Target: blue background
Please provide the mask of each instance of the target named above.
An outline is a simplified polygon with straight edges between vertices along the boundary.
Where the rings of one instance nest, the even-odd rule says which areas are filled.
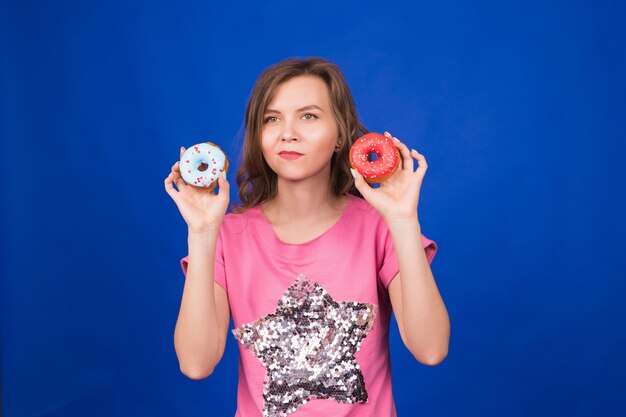
[[[134,1],[98,2],[3,2],[0,11],[1,256],[2,405],[5,416],[233,416],[236,406],[237,342],[229,336],[225,356],[209,379],[194,382],[180,373],[172,340],[184,283],[179,261],[187,253],[186,224],[162,185],[181,147],[208,140],[220,143],[238,166],[245,106],[255,80],[264,68],[288,56],[322,56],[340,65],[354,94],[361,122],[371,131],[387,130],[426,156],[429,166],[421,192],[419,210],[422,232],[440,245],[432,269],[451,317],[452,333],[448,358],[435,368],[418,364],[402,344],[394,321],[391,336],[394,394],[400,416],[554,416],[624,415],[626,403],[625,329],[624,178],[626,100],[624,2],[546,1],[318,2],[270,1],[192,2]],[[234,165],[228,179],[234,184]]]

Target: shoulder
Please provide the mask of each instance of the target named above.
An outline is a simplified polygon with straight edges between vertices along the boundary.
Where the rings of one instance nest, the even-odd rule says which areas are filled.
[[[369,204],[365,199],[350,195],[351,202],[354,208],[351,213],[351,225],[352,229],[370,231],[366,236],[374,236],[379,245],[391,246],[392,238],[391,233],[385,220],[380,213]],[[432,261],[438,249],[438,244],[433,240],[421,233],[422,246],[426,249],[426,254],[430,264]]]
[[[359,214],[364,215],[368,215],[371,211],[375,211],[373,207],[363,198],[351,194],[347,194],[348,202],[353,209]]]
[[[351,217],[373,225],[376,224],[384,223],[384,218],[380,214],[368,201],[363,198],[349,194],[348,197],[350,199],[350,203],[352,207],[351,213]]]
[[[257,221],[259,213],[258,206],[254,206],[242,212],[237,213],[233,212],[227,213],[224,218],[222,222],[221,228],[221,232],[234,233],[240,233],[246,230],[247,227]]]
[[[359,231],[359,238],[366,239],[372,238],[376,241],[384,241],[390,233],[386,222],[380,213],[366,200],[360,197],[349,195],[351,205],[349,214],[349,218],[346,224],[350,229]]]

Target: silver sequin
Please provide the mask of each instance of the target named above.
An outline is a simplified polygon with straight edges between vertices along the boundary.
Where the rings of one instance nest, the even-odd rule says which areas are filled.
[[[367,403],[368,396],[360,368],[356,361],[355,354],[360,348],[361,342],[372,329],[377,312],[377,306],[373,304],[353,302],[335,302],[324,288],[300,274],[280,299],[275,312],[232,330],[235,338],[260,359],[267,371],[263,389],[264,404],[263,415],[267,417],[283,417],[293,412],[312,399],[332,399],[342,403]]]

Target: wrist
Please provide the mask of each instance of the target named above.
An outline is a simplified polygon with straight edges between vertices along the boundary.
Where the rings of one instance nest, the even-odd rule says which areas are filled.
[[[216,238],[219,233],[219,226],[217,227],[210,227],[206,229],[200,230],[196,230],[188,229],[188,242],[204,242],[213,238]]]
[[[393,218],[385,219],[389,229],[392,230],[396,230],[401,231],[405,230],[410,229],[421,231],[421,226],[418,218],[416,217],[404,218]]]

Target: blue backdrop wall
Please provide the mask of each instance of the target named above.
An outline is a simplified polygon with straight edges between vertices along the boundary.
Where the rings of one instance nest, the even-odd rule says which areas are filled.
[[[567,416],[614,415],[626,412],[624,305],[624,172],[626,108],[624,2],[612,1],[318,2],[166,2],[162,1],[56,2],[8,1],[0,5],[1,262],[1,362],[3,415],[10,417],[59,416],[233,416],[236,407],[237,345],[230,334],[223,360],[210,378],[194,382],[180,373],[172,339],[185,279],[178,261],[187,253],[186,224],[162,185],[181,148],[207,139],[222,144],[234,165],[228,177],[232,185],[240,150],[245,105],[257,76],[268,66],[288,56],[324,56],[340,65],[355,97],[361,122],[371,131],[389,131],[425,155],[429,165],[420,196],[419,215],[423,233],[440,245],[432,269],[452,320],[450,355],[433,368],[418,364],[402,344],[394,321],[391,336],[394,394],[400,416]]]

